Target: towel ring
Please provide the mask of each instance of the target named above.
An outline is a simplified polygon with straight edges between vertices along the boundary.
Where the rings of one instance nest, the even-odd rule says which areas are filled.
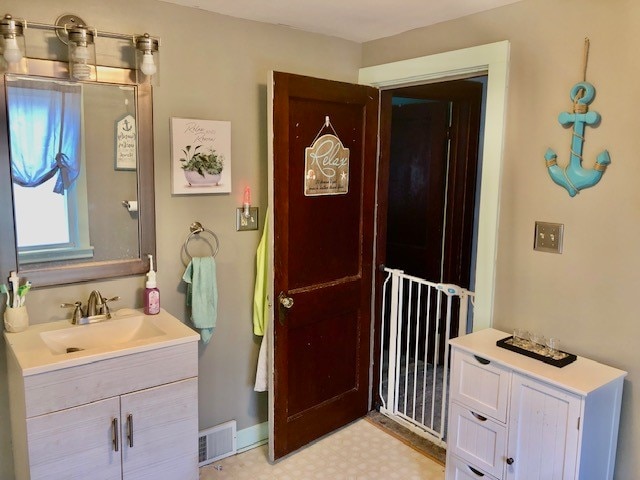
[[[184,248],[185,252],[191,261],[192,257],[188,249],[188,245],[191,239],[201,233],[205,232],[211,235],[215,241],[215,248],[211,244],[207,242],[211,250],[211,256],[214,257],[217,255],[219,248],[219,240],[216,234],[210,230],[203,227],[201,223],[196,221],[190,225],[190,233],[185,240],[184,244]]]

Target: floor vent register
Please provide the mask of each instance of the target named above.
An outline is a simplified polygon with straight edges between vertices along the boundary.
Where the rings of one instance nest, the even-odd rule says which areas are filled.
[[[221,459],[235,454],[237,450],[236,441],[236,421],[232,420],[200,432],[199,441],[199,465],[200,467]]]

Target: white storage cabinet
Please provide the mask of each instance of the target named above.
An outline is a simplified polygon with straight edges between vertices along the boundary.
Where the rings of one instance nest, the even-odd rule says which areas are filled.
[[[451,340],[452,352],[446,476],[447,480],[479,479],[492,480],[604,480],[613,478],[623,383],[626,372],[580,357],[572,364],[559,368],[496,346],[496,341],[509,335],[495,329],[488,329]]]
[[[163,479],[197,480],[198,471],[197,342],[182,344],[23,377],[16,361],[9,354],[9,374],[15,471],[17,480],[91,479],[96,480],[156,480]]]

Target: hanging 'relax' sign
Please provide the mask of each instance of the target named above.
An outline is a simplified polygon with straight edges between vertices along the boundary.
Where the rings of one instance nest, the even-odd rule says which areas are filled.
[[[349,149],[344,147],[332,126],[327,116],[325,124],[314,140],[311,146],[305,149],[304,190],[305,196],[335,195],[348,194],[349,180]],[[320,136],[321,130],[329,126],[334,134],[325,134]]]

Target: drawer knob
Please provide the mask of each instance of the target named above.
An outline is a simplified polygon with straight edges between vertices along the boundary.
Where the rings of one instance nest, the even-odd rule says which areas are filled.
[[[514,463],[514,459],[511,457],[510,457],[506,459],[506,463],[509,465],[512,465]]]
[[[485,359],[476,355],[474,355],[474,358],[481,364],[486,365],[490,363],[490,360]]]

